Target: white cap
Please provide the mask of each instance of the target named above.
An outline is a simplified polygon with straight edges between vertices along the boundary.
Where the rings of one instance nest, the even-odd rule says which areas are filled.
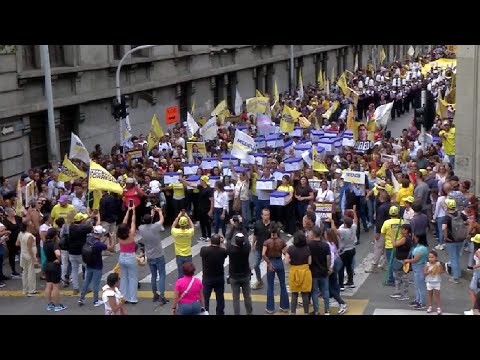
[[[98,225],[94,227],[94,233],[97,234],[102,234],[106,232],[106,230],[100,225]]]
[[[338,168],[335,170],[335,173],[340,174],[342,174],[342,170]]]

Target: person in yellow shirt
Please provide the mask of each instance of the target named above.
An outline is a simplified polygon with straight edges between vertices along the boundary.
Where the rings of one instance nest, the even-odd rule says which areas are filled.
[[[451,126],[449,120],[444,120],[442,129],[439,133],[439,136],[442,142],[442,145],[445,153],[448,157],[453,170],[455,166],[455,128]]]
[[[295,232],[295,209],[293,201],[293,197],[294,191],[293,187],[290,183],[290,176],[285,174],[282,178],[282,184],[276,190],[279,191],[288,193],[285,202],[285,207],[280,210],[281,215],[280,218],[288,237],[291,237]]]
[[[403,180],[402,178],[402,185],[398,192],[396,196],[396,202],[399,204],[400,208],[400,212],[399,217],[403,219],[403,213],[405,209],[405,204],[403,199],[406,198],[413,196],[414,192],[414,187],[413,185],[408,178],[404,178]]]
[[[174,240],[175,253],[176,257],[177,266],[178,274],[178,278],[184,277],[182,267],[184,262],[192,262],[192,251],[191,247],[192,243],[192,239],[194,234],[194,225],[192,221],[188,215],[182,210],[177,217],[172,225],[171,233]]]
[[[68,216],[72,211],[76,213],[76,209],[73,205],[69,204],[69,196],[67,195],[63,195],[59,198],[58,202],[53,208],[50,215],[51,215],[53,227],[57,228],[56,220],[59,218],[63,218],[67,221]]]
[[[391,185],[387,184],[385,180],[379,180],[375,185],[375,187],[371,190],[374,196],[377,197],[380,189],[386,191],[390,197],[393,197],[394,193],[394,187]]]
[[[388,264],[388,277],[386,285],[390,286],[394,286],[394,281],[393,272],[390,259],[393,255],[393,249],[392,238],[399,237],[399,231],[402,221],[399,217],[399,208],[396,206],[391,206],[389,210],[390,219],[385,221],[382,226],[381,231],[385,239],[385,254]]]
[[[173,189],[173,214],[178,214],[183,208],[184,210],[186,205],[185,202],[185,185],[181,182],[177,182],[179,183],[170,183],[167,188]],[[183,171],[178,169],[178,173],[180,173],[180,175],[183,179]]]

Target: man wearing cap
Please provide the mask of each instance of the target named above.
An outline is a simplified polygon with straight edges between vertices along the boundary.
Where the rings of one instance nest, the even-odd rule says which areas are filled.
[[[69,196],[67,195],[63,195],[59,198],[58,202],[53,208],[51,212],[52,222],[54,227],[57,227],[56,222],[58,218],[62,217],[66,220],[71,211],[77,212],[74,206],[70,204],[69,203]]]
[[[449,120],[444,120],[442,130],[438,133],[442,143],[445,153],[448,157],[449,162],[454,170],[455,166],[455,127],[451,127]]]
[[[82,306],[85,302],[85,297],[89,286],[93,279],[93,305],[96,307],[102,305],[104,301],[99,300],[98,293],[100,289],[100,285],[103,267],[102,251],[106,250],[111,252],[115,252],[115,245],[110,237],[108,237],[109,241],[108,247],[101,239],[106,231],[101,225],[98,225],[93,228],[93,235],[89,235],[86,241],[93,248],[92,261],[86,264],[85,280],[83,283],[82,290],[78,304]]]
[[[396,206],[391,206],[389,210],[390,219],[385,221],[381,229],[381,234],[383,234],[385,239],[385,253],[386,259],[389,265],[388,268],[388,278],[386,282],[386,286],[394,286],[394,281],[393,270],[391,264],[391,259],[392,255],[393,247],[392,239],[397,239],[400,235],[399,229],[403,221],[398,217],[399,213],[399,208]]]
[[[409,197],[402,198],[403,204],[404,202],[404,207],[403,218],[404,224],[410,224],[411,220],[413,217],[415,213],[413,209],[412,210],[412,205],[415,201],[413,196],[407,196]]]
[[[188,215],[183,211],[181,211],[175,220],[172,225],[171,233],[174,240],[175,253],[176,257],[178,276],[179,279],[183,277],[183,272],[182,267],[184,262],[192,262],[192,251],[191,246],[194,233],[194,225],[192,221]]]
[[[457,204],[455,200],[447,198],[445,201],[447,208],[447,213],[443,221],[442,228],[450,263],[452,268],[450,281],[456,284],[460,283],[459,279],[461,276],[461,269],[460,264],[461,250],[468,233],[467,228],[467,223],[468,217],[457,209]],[[460,225],[462,221],[465,228]]]
[[[69,230],[69,238],[68,245],[69,259],[72,265],[72,271],[71,275],[72,279],[73,295],[77,295],[79,292],[79,281],[78,277],[80,265],[83,265],[82,256],[82,248],[86,241],[88,235],[93,231],[93,227],[84,223],[89,216],[83,213],[77,213],[74,218],[74,223],[70,225]]]

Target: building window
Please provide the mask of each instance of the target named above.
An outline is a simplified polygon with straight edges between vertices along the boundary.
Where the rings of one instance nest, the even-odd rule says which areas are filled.
[[[40,60],[37,54],[37,46],[35,45],[23,45],[22,47],[23,69],[26,70],[38,69],[41,68]]]
[[[188,98],[187,93],[188,89],[187,87],[188,83],[181,83],[180,86],[179,106],[179,110],[180,122],[182,123],[187,120],[187,112],[190,112],[191,110],[188,106]]]
[[[131,54],[132,57],[148,57],[149,55],[149,48],[144,49],[138,50],[132,53]],[[132,49],[136,47],[140,46],[142,45],[130,45]]]
[[[192,50],[192,46],[190,45],[178,45],[178,51],[180,52],[185,51],[183,52],[188,52]]]
[[[52,67],[59,67],[64,66],[66,65],[65,58],[64,46],[62,45],[49,45],[50,65]]]
[[[71,106],[60,108],[60,122],[58,128],[59,137],[60,145],[60,155],[62,160],[64,155],[64,154],[68,154],[70,148],[71,134],[72,132],[77,133],[77,129],[76,126],[78,122],[79,114],[79,109],[78,105],[73,105],[75,106]]]
[[[47,141],[44,140],[49,138],[47,138],[47,112],[42,112],[42,113],[30,116],[30,134],[29,138],[30,142],[30,148],[31,168],[37,168],[35,167],[42,168],[48,166],[48,154]]]
[[[268,64],[267,66],[267,70],[265,82],[265,92],[273,97],[273,86],[274,80],[273,76],[274,72],[274,64]]]
[[[123,51],[122,51],[123,46],[121,45],[113,45],[113,59],[116,60],[121,60],[121,59],[123,56]]]

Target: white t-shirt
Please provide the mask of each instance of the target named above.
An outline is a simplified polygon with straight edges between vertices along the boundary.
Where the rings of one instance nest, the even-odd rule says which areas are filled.
[[[161,188],[160,182],[156,180],[152,180],[149,185],[151,193],[159,193],[160,191],[160,186]]]
[[[321,191],[323,190],[319,189],[318,192],[316,199],[316,201],[321,202],[334,202],[334,195],[332,191],[327,189],[326,191]]]
[[[107,312],[111,312],[113,311],[110,305],[109,301],[109,297],[115,296],[117,306],[120,302],[120,298],[121,300],[122,295],[118,288],[115,288],[115,291],[111,289],[108,285],[106,285],[102,288],[103,292],[102,297],[102,301],[104,302],[105,310],[106,314]]]
[[[51,228],[52,228],[52,226],[44,223],[44,224],[41,225],[39,229],[39,233],[46,232]],[[40,244],[42,248],[43,246],[43,242],[41,239]]]

